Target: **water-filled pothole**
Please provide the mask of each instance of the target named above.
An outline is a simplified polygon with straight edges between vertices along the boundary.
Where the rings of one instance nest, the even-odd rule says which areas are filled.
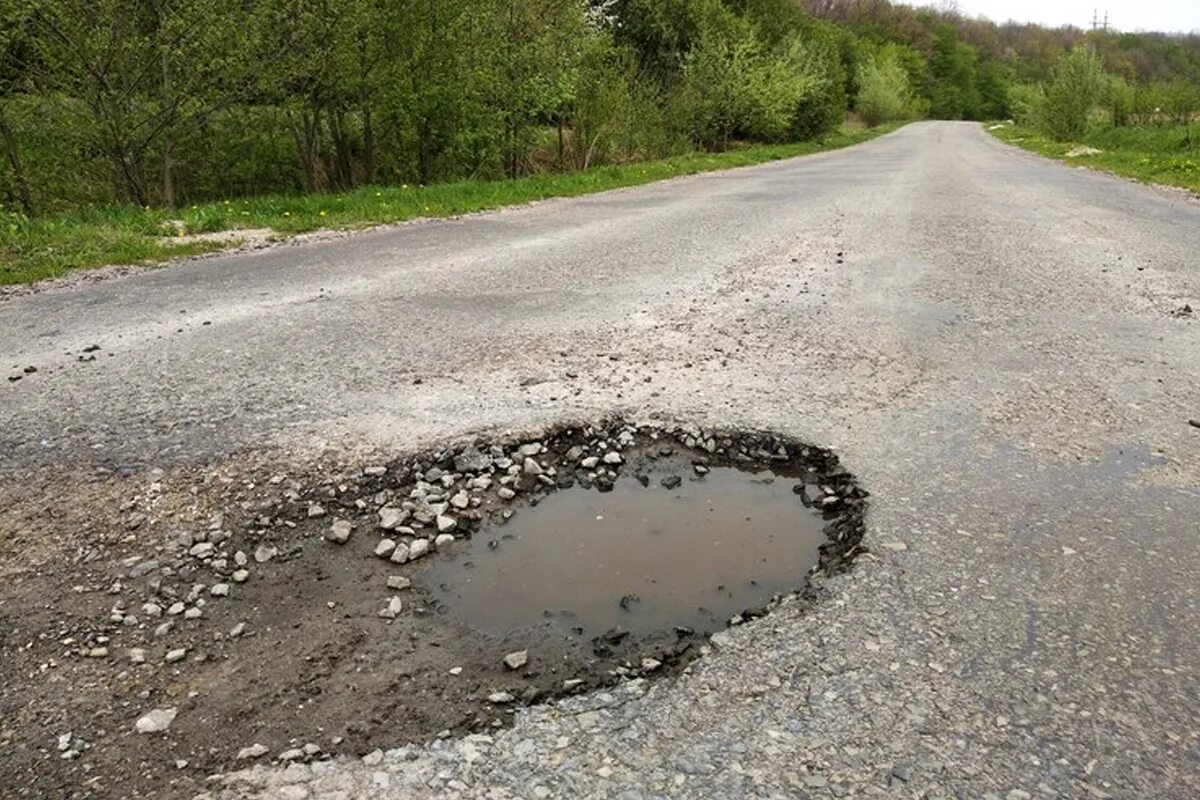
[[[446,612],[474,627],[497,633],[551,625],[590,639],[615,630],[643,637],[680,628],[710,635],[747,609],[760,608],[779,593],[795,590],[818,561],[826,523],[820,512],[804,505],[793,489],[799,476],[778,475],[769,470],[717,466],[697,475],[691,463],[650,451],[624,454],[637,467],[617,478],[606,492],[578,485],[557,492],[503,524],[483,529],[451,559],[441,560],[426,573],[423,581]]]

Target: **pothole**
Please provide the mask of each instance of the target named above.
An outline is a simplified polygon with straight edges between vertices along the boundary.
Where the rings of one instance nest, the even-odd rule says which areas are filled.
[[[472,627],[501,635],[522,629],[564,632],[589,639],[630,635],[644,638],[677,631],[711,634],[748,609],[761,608],[779,594],[795,590],[818,561],[825,523],[821,512],[803,504],[793,490],[801,475],[784,476],[766,468],[715,466],[700,474],[670,446],[625,450],[622,472],[605,492],[577,485],[559,490],[535,506],[522,510],[505,524],[484,527],[448,558],[440,559],[421,577],[441,611]]]
[[[22,758],[41,793],[58,796],[97,765],[114,779],[110,796],[203,786],[205,776],[258,762],[312,761],[505,724],[520,706],[640,677],[671,676],[708,648],[708,635],[767,613],[778,604],[812,601],[811,576],[844,570],[861,547],[866,493],[828,450],[767,433],[634,426],[619,422],[556,429],[537,439],[497,438],[337,473],[322,469],[303,476],[247,474],[190,485],[167,476],[139,499],[124,502],[111,537],[122,545],[80,558],[70,569],[25,574],[13,589],[23,640],[39,643],[4,668],[14,707],[30,710],[12,728],[19,739],[35,743]],[[168,727],[149,735],[134,724],[170,715]],[[57,681],[39,680],[39,664],[53,664]],[[45,720],[59,720],[56,745]]]

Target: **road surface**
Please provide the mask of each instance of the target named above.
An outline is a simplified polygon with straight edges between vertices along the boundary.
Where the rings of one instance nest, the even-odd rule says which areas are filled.
[[[425,222],[41,291],[0,301],[0,363],[24,379],[0,384],[0,478],[13,498],[26,478],[214,464],[252,454],[281,465],[334,451],[342,460],[403,451],[479,431],[538,427],[606,415],[773,429],[836,449],[872,496],[866,554],[809,613],[786,609],[720,635],[714,651],[678,679],[523,712],[511,730],[320,767],[261,768],[206,784],[215,797],[520,797],[732,797],[1195,798],[1200,792],[1200,427],[1200,320],[1200,260],[1200,204],[1185,196],[1050,162],[994,141],[975,124],[926,122],[845,151],[453,220]],[[22,553],[4,549],[5,572],[20,571]]]

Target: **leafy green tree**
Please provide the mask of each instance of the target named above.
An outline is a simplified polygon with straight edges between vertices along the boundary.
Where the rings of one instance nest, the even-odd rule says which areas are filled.
[[[1096,52],[1090,47],[1081,44],[1059,60],[1045,89],[1045,99],[1041,113],[1041,125],[1045,132],[1052,137],[1061,141],[1073,140],[1081,137],[1086,128],[1089,116],[1101,99],[1106,77]]]
[[[867,124],[873,126],[900,119],[908,114],[912,100],[908,77],[895,52],[889,48],[885,48],[862,65],[858,81],[859,91],[855,106],[857,112]]]

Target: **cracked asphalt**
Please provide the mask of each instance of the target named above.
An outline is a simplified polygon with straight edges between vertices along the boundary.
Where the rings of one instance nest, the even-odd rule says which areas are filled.
[[[0,485],[13,497],[31,476],[64,475],[47,498],[70,503],[71,476],[222,463],[248,453],[281,466],[333,453],[346,462],[493,430],[533,431],[557,422],[621,413],[633,419],[770,429],[835,449],[872,496],[864,554],[850,573],[828,581],[815,609],[790,606],[714,637],[711,652],[676,679],[625,687],[522,711],[511,729],[307,765],[263,766],[210,779],[202,789],[212,798],[687,798],[698,797],[1192,798],[1200,796],[1200,427],[1200,319],[1179,309],[1200,306],[1200,204],[1189,197],[1050,162],[1000,143],[971,123],[922,122],[849,150],[449,221],[429,221],[0,298],[0,367],[23,379],[0,383]],[[6,573],[21,569],[22,552],[9,547],[0,509],[0,553]]]

